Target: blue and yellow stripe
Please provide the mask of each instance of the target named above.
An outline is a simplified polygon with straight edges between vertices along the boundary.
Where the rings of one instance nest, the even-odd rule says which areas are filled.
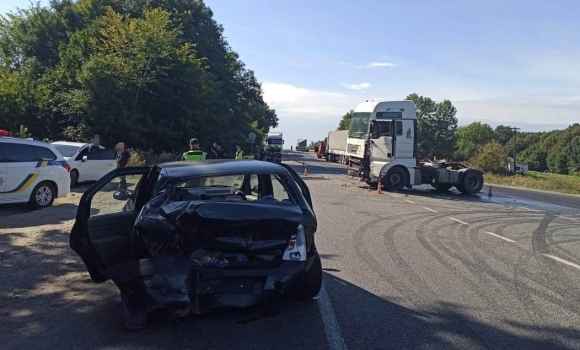
[[[28,174],[22,182],[13,190],[4,192],[0,192],[0,193],[5,194],[18,194],[23,192],[27,190],[31,185],[35,183],[35,182],[39,176],[38,172],[32,174]],[[48,166],[62,166],[63,161],[48,160],[39,160],[34,168],[44,168]]]

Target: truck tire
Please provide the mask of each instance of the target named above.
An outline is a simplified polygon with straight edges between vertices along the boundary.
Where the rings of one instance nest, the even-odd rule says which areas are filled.
[[[382,180],[382,184],[386,190],[393,190],[400,191],[404,189],[408,181],[408,177],[406,171],[398,166],[390,169]]]
[[[431,184],[431,187],[437,191],[441,192],[445,192],[451,189],[452,186],[453,188],[453,185],[449,184]]]
[[[480,172],[474,171],[469,171],[464,174],[460,184],[457,187],[459,191],[465,194],[474,195],[480,192],[483,187],[484,180],[483,176]]]

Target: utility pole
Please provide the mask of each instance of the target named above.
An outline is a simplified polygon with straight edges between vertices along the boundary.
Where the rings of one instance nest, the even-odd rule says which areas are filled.
[[[510,127],[512,130],[514,134],[514,146],[513,153],[514,167],[513,171],[515,175],[516,172],[517,164],[516,160],[517,152],[517,130],[520,130],[520,128],[514,127]]]

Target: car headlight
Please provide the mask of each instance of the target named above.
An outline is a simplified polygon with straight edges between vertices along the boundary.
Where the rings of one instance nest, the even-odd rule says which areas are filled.
[[[297,233],[291,237],[288,246],[283,255],[283,260],[296,261],[306,261],[307,257],[306,242],[306,237],[304,227],[300,224],[297,229]]]

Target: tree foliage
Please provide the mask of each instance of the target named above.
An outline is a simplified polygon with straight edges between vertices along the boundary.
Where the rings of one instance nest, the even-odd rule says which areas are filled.
[[[457,148],[456,157],[460,159],[469,159],[483,146],[497,139],[497,136],[493,128],[487,124],[479,122],[475,122],[465,126],[459,127],[457,130]]]
[[[256,132],[259,143],[264,134],[278,123],[276,113],[263,100],[261,86],[252,72],[246,68],[224,38],[222,26],[215,22],[212,11],[200,0],[150,0],[144,1],[110,0],[53,0],[47,8],[38,5],[4,16],[0,22],[0,128],[17,130],[22,123],[35,138],[63,139],[85,141],[93,134],[100,134],[108,146],[122,140],[132,147],[162,151],[177,151],[185,148],[190,137],[198,137],[205,148],[217,141],[230,150],[237,144],[245,144],[248,132]]]
[[[491,142],[486,144],[479,149],[475,157],[474,163],[477,164],[478,168],[486,172],[499,173],[503,172],[507,163],[507,156],[503,147],[496,141]]]
[[[353,114],[354,114],[354,110],[351,109],[351,110],[344,115],[343,116],[341,119],[338,127],[337,130],[349,130]]]

